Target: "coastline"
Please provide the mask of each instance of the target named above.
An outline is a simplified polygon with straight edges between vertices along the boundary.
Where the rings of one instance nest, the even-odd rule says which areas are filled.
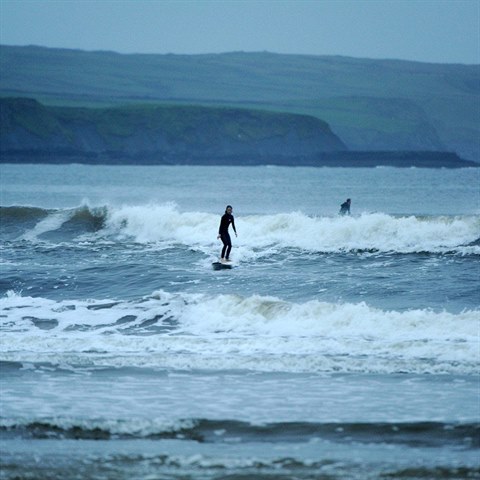
[[[298,167],[318,167],[371,168],[386,166],[402,168],[473,168],[480,167],[480,163],[460,158],[456,153],[447,152],[383,151],[379,152],[357,151],[331,152],[308,156],[249,155],[213,156],[206,157],[192,153],[183,155],[166,155],[161,152],[155,153],[144,153],[104,152],[54,151],[33,151],[12,150],[0,152],[0,164],[70,164],[143,166],[170,165],[213,166],[255,166],[268,165]]]

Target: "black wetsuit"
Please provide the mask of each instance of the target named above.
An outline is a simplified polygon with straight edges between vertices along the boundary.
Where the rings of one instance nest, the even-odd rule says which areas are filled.
[[[341,215],[350,214],[350,202],[345,202],[341,204],[341,208],[339,213],[340,213]]]
[[[233,229],[236,234],[236,230],[233,215],[229,214],[230,213],[225,213],[221,218],[219,230],[219,234],[224,245],[222,250],[221,257],[222,259],[225,258],[228,260],[232,246],[230,236],[228,232],[229,225],[232,224]]]

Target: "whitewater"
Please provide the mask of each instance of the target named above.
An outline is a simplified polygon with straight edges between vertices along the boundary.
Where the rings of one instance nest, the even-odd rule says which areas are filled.
[[[480,169],[351,169],[267,167],[117,167],[73,165],[2,165],[1,170],[0,217],[0,365],[2,374],[0,404],[0,478],[203,478],[301,479],[322,478],[480,478],[478,454],[480,423],[479,369],[480,365]],[[216,233],[226,204],[233,204],[238,237],[233,237],[233,270],[213,271],[221,249]],[[338,216],[339,206],[347,197],[352,199],[352,216]]]

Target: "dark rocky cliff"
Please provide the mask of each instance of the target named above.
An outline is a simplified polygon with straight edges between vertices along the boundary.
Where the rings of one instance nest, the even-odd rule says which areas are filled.
[[[22,161],[28,156],[33,160],[60,163],[71,161],[84,161],[103,163],[222,163],[222,159],[251,157],[269,159],[276,157],[294,160],[299,157],[312,158],[321,153],[343,151],[347,149],[340,139],[332,133],[327,124],[313,117],[302,115],[275,113],[243,109],[176,106],[144,106],[98,109],[55,107],[47,107],[34,100],[28,99],[11,98],[0,100],[0,151],[3,161]]]
[[[463,160],[454,153],[423,151],[380,151],[362,152],[348,151],[342,141],[330,131],[328,124],[311,116],[232,108],[216,108],[192,106],[136,106],[112,108],[46,107],[35,100],[22,98],[0,98],[0,163],[69,163],[163,165],[167,164],[216,165],[254,165],[269,164],[298,166],[372,167],[386,165],[401,167],[457,167],[480,166],[473,162]]]

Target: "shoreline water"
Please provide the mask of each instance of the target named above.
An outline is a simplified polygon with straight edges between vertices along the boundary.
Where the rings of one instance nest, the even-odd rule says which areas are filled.
[[[376,168],[381,167],[404,168],[454,169],[463,168],[480,168],[480,162],[462,159],[456,153],[439,151],[354,151],[324,152],[307,156],[284,156],[277,154],[251,155],[221,155],[199,156],[194,152],[177,155],[155,152],[147,154],[143,151],[135,154],[117,151],[109,152],[72,152],[66,153],[54,150],[49,151],[25,152],[13,151],[2,151],[0,164],[51,165],[73,164],[99,166],[191,166],[242,167],[265,166],[291,167],[340,168]]]

